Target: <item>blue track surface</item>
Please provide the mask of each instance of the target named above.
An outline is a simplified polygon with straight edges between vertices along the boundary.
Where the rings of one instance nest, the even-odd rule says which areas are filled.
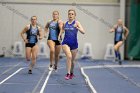
[[[52,72],[44,89],[44,93],[91,93],[90,90],[89,86],[85,83],[85,79],[82,75],[80,69],[80,67],[86,67],[93,66],[93,68],[88,69],[84,69],[85,74],[88,76],[97,93],[140,93],[140,86],[139,88],[140,80],[140,76],[139,71],[140,73],[140,67],[131,67],[131,65],[135,65],[135,63],[129,62],[123,62],[123,65],[130,65],[130,67],[126,67],[124,68],[120,66],[116,63],[110,61],[98,60],[78,60],[75,69],[75,78],[71,80],[65,80],[64,77],[66,73],[66,59],[61,59],[59,64],[59,68],[57,74],[56,72]],[[49,60],[47,59],[38,59],[36,66],[33,71],[32,75],[27,74],[28,70],[28,64],[30,64],[25,61],[25,59],[19,58],[0,58],[0,93],[40,93],[49,71],[48,70]],[[115,67],[103,67],[106,65],[117,66]],[[21,70],[15,74],[14,73],[21,68]],[[14,75],[9,78],[8,77],[13,74],[14,74]],[[102,66],[98,68],[95,68],[99,66]],[[128,77],[126,79],[125,75],[126,76]],[[4,81],[5,79],[5,82],[1,82]],[[137,65],[139,65],[138,62]]]

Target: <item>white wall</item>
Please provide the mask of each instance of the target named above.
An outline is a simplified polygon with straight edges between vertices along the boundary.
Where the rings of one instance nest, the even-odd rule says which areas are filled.
[[[53,3],[60,2],[70,3],[75,2],[82,2],[80,3],[85,2],[87,3],[88,2],[93,3],[97,2],[95,3],[116,3],[120,0],[6,0],[6,2],[55,2]]]
[[[8,49],[12,43],[13,41],[13,13],[12,12],[8,10],[4,7],[1,5],[0,6],[0,54],[2,54],[2,47],[4,47]],[[7,6],[13,7],[13,5],[9,5]]]
[[[21,13],[25,15],[29,18],[33,15],[37,15],[38,17],[38,22],[42,24],[43,26],[45,25],[47,21],[51,19],[51,14],[53,10],[58,10],[60,13],[61,19],[64,21],[68,20],[67,19],[67,10],[71,8],[72,8],[76,9],[77,15],[77,20],[79,20],[83,26],[86,32],[86,34],[85,35],[81,35],[80,32],[78,36],[79,42],[79,51],[81,51],[83,50],[83,46],[85,42],[89,42],[92,43],[93,58],[98,59],[103,59],[104,57],[106,46],[109,43],[113,43],[113,38],[114,34],[112,34],[108,33],[109,27],[100,21],[88,15],[74,6],[67,4],[40,4],[31,4],[33,3],[28,4],[14,3],[8,4],[5,6],[3,6],[0,2],[0,21],[1,19],[0,26],[0,54],[2,53],[1,48],[4,46],[8,48],[16,41],[21,41],[21,38],[19,34],[24,27],[25,25],[29,23],[29,20],[28,20],[24,18],[20,15],[9,10],[6,6],[13,6],[11,7],[18,11],[18,13]],[[79,6],[87,10],[91,13],[97,16],[98,18],[102,18],[108,22],[112,24],[115,24],[117,19],[120,16],[119,5],[115,5],[107,4],[109,5],[97,4],[83,4]]]

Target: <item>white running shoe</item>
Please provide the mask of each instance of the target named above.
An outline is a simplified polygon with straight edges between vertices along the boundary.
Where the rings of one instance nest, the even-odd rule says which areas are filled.
[[[47,68],[51,71],[53,70],[53,66],[51,65]]]

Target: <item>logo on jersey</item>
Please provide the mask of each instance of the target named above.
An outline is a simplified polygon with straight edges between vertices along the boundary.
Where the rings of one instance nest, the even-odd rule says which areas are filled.
[[[69,31],[75,30],[75,27],[73,26],[67,26],[66,24],[65,29],[66,30],[71,30]]]
[[[31,32],[32,35],[37,35],[37,30],[38,32],[37,28],[33,29],[32,27]]]
[[[52,22],[52,24],[51,22],[49,27],[51,28],[49,29],[57,29],[58,27],[58,25],[57,24]]]
[[[118,27],[117,30],[118,33],[124,32],[123,31],[122,27]]]

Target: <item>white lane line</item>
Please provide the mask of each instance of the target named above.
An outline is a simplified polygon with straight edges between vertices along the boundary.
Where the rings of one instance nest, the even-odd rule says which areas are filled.
[[[127,81],[128,81],[137,87],[140,88],[140,84],[138,83],[134,80],[130,78],[124,74],[117,70],[111,67],[105,67],[113,71],[117,74],[121,76],[121,77]]]
[[[0,77],[6,73],[10,71],[21,64],[21,62],[17,64],[4,71],[1,75],[0,73]]]
[[[46,73],[46,70],[45,70],[42,76],[33,90],[32,93],[36,93],[35,92],[43,79]],[[34,69],[40,68],[44,67],[43,68],[45,67],[46,69],[46,66],[36,66],[38,67]],[[57,69],[62,69],[67,67],[62,66]],[[48,66],[49,66],[49,65],[48,64]]]
[[[102,66],[85,66],[82,68],[86,69],[99,68],[111,67],[116,68],[125,68],[129,67],[133,68],[134,67],[138,67],[139,69],[140,65],[104,65]]]
[[[89,78],[88,75],[86,75],[84,71],[84,67],[81,67],[80,63],[78,61],[78,66],[80,67],[81,73],[84,77],[85,79],[86,84],[88,85],[91,91],[91,93],[97,93],[96,89],[94,87],[91,83]]]
[[[113,68],[140,68],[140,65],[104,65],[102,66],[85,66],[81,68],[81,73],[83,71],[84,73],[84,69],[94,69],[107,68],[113,71],[122,77],[126,80],[138,87],[140,88],[140,84],[136,82],[132,79],[128,77],[124,74],[119,71],[118,71],[115,69]],[[85,73],[82,74],[85,74],[85,78],[89,79],[88,76],[87,78]],[[85,81],[88,83],[88,80]],[[92,92],[95,93],[97,92]],[[89,83],[89,85],[90,85],[90,84]]]
[[[0,82],[0,86],[2,84],[9,79],[22,70],[24,68],[21,68],[19,69],[15,72],[6,78],[2,81]]]
[[[50,76],[52,72],[53,71],[49,71],[49,72],[43,85],[40,91],[40,93],[43,93],[48,82]]]
[[[9,65],[3,66],[1,64],[0,68],[9,67],[13,67],[13,65]]]
[[[82,74],[85,78],[86,83],[87,83],[91,90],[91,93],[97,93],[97,92],[94,87],[91,83],[89,77],[85,74],[84,70],[85,69],[81,67],[81,72]]]
[[[37,85],[36,85],[31,93],[35,93],[41,82],[46,74],[47,70],[45,70],[38,82]]]

